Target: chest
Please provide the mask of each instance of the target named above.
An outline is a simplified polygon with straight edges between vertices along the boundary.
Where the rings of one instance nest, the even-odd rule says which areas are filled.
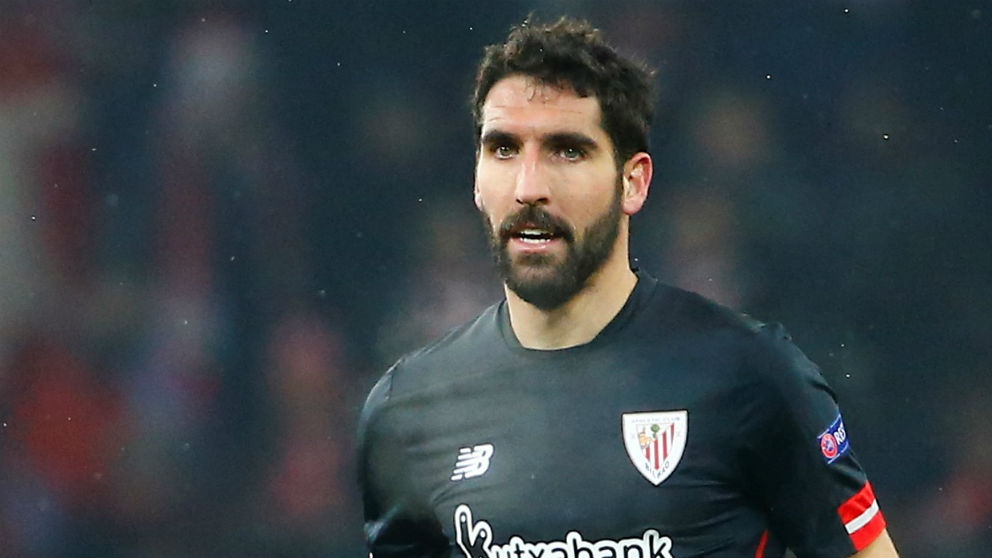
[[[592,357],[565,366],[533,364],[511,366],[446,388],[443,397],[424,397],[420,435],[409,442],[410,471],[452,541],[485,524],[495,540],[564,541],[574,532],[584,540],[644,539],[652,532],[690,537],[716,522],[731,521],[744,505],[735,464],[733,392],[715,375],[729,373],[696,366],[691,362],[628,358],[621,362]]]

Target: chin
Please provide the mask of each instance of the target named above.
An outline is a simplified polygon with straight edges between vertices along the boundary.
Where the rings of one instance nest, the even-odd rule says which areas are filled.
[[[565,304],[583,290],[584,285],[578,282],[576,277],[565,274],[555,266],[548,266],[541,269],[530,267],[526,271],[515,266],[513,273],[505,280],[508,288],[524,301],[542,310],[553,310]]]

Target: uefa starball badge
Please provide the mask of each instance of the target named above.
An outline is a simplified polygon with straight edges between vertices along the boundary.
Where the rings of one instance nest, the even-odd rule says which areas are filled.
[[[622,415],[622,435],[626,451],[632,463],[641,475],[656,486],[665,481],[674,471],[681,459],[686,445],[688,430],[688,410],[683,410],[653,412],[627,413]]]
[[[828,464],[831,464],[848,452],[850,445],[841,415],[839,412],[832,424],[822,433],[818,436],[817,441],[824,457]]]

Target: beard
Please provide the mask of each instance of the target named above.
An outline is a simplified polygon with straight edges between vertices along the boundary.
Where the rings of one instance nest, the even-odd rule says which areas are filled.
[[[483,211],[483,217],[497,269],[505,285],[522,299],[540,309],[546,311],[558,308],[585,289],[590,277],[601,268],[613,252],[618,235],[622,214],[621,207],[622,183],[618,177],[616,193],[609,207],[586,228],[578,241],[574,228],[535,205],[529,205],[504,219],[498,230],[494,229],[490,216]],[[522,254],[514,261],[507,248],[512,232],[517,226],[526,223],[551,231],[565,242],[566,252],[562,260],[552,254]]]

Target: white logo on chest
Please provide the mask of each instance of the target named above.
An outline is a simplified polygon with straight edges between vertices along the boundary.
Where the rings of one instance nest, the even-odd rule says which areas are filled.
[[[622,432],[625,448],[630,459],[640,474],[655,486],[659,485],[671,475],[682,458],[686,445],[688,430],[688,410],[683,410],[654,412],[628,413],[622,414]]]
[[[492,444],[480,444],[473,447],[460,448],[451,478],[454,481],[480,476],[488,470],[491,458],[494,452],[494,448]]]
[[[456,507],[454,514],[454,524],[457,544],[461,549],[465,558],[657,558],[672,558],[673,540],[668,536],[663,536],[653,528],[646,529],[640,536],[617,539],[586,540],[578,530],[569,531],[563,540],[555,540],[544,542],[529,542],[518,536],[511,536],[506,544],[495,544],[491,525],[485,520],[474,521],[470,506],[461,504]]]

